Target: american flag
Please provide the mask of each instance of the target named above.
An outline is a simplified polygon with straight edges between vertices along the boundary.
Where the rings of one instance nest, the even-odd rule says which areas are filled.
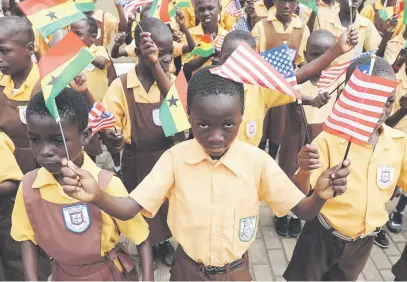
[[[279,73],[283,75],[286,80],[296,89],[298,90],[299,88],[295,74],[294,69],[292,62],[293,60],[292,56],[292,52],[285,43],[283,45],[273,48],[261,53],[260,55],[276,69]]]
[[[364,73],[366,70],[365,65],[357,67],[349,80],[341,95],[339,97],[331,113],[322,128],[327,132],[338,136],[351,142],[359,144],[363,144],[367,142],[375,128],[378,121],[382,114],[384,106],[388,98],[397,86],[397,82],[379,77],[374,76]]]
[[[233,0],[225,7],[224,12],[235,17],[241,17],[244,15],[239,0]]]
[[[225,37],[224,36],[220,36],[220,35],[216,37],[214,43],[214,48],[218,50],[221,50],[224,40]]]
[[[153,0],[134,0],[132,1],[125,1],[128,3],[124,3],[123,8],[126,14],[127,15],[132,12],[133,12],[139,8],[144,6],[153,2]]]
[[[241,30],[245,31],[249,33],[251,32],[250,29],[249,25],[246,18],[245,17],[241,17],[241,19],[233,26],[232,30]]]
[[[93,129],[92,130],[92,135],[96,134],[96,133],[105,129],[114,127],[115,125],[115,117],[110,113],[105,111],[105,110],[101,103],[97,102],[95,102],[89,113],[88,124],[89,128]]]
[[[214,74],[237,82],[255,85],[274,90],[283,93],[301,100],[299,93],[277,70],[247,44],[243,42],[232,54],[223,65],[209,70]]]

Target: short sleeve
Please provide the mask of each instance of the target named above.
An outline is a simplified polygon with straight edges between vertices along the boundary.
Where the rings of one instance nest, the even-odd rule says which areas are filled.
[[[395,61],[397,57],[398,54],[397,49],[397,44],[392,44],[390,41],[387,46],[383,57],[388,63],[392,65]]]
[[[125,96],[123,92],[122,84],[120,78],[116,78],[109,87],[106,94],[103,99],[102,103],[106,110],[112,113],[115,118],[116,127],[124,129],[125,124],[127,124],[126,120],[126,116],[125,107],[128,106],[124,104]]]
[[[406,139],[407,139],[405,136],[404,144],[404,148],[402,165],[399,178],[397,184],[397,186],[401,187],[403,190],[403,191],[407,192],[407,143]]]
[[[8,161],[0,162],[0,183],[9,180],[15,180],[19,181],[24,177],[13,153],[14,151],[14,145],[10,138],[4,133],[0,131],[0,155],[3,159]]]
[[[264,158],[262,168],[260,184],[260,199],[268,204],[276,214],[278,216],[282,216],[286,214],[296,206],[305,196],[290,180],[273,159],[264,153]]]
[[[97,56],[99,56],[105,58],[106,60],[105,68],[111,64],[110,58],[108,54],[106,49],[102,46],[98,46],[98,48],[95,54]]]
[[[171,190],[174,185],[175,178],[174,159],[173,153],[168,149],[161,157],[151,171],[139,185],[131,192],[130,197],[132,198],[145,209],[141,213],[148,217],[154,216],[158,211],[163,202],[168,198],[169,198]]]
[[[117,224],[119,230],[127,239],[131,240],[134,244],[139,245],[147,239],[149,235],[149,230],[148,225],[141,214],[137,214],[136,216],[131,219],[126,221],[122,221],[117,219],[113,219]],[[113,177],[106,190],[109,195],[116,197],[128,197],[128,193],[121,180],[117,177]]]
[[[254,27],[252,31],[252,36],[255,38],[257,38],[256,43],[256,48],[257,52],[259,52],[263,49],[261,45],[261,41],[264,39],[261,37],[265,36],[262,34],[262,26],[261,28],[262,23],[260,20]]]
[[[16,197],[13,211],[12,215],[12,219],[11,236],[16,242],[30,241],[37,245],[35,238],[34,231],[30,222],[25,205],[23,195],[22,184],[20,184]]]
[[[310,32],[308,26],[305,25],[304,28],[300,45],[298,52],[298,56],[295,62],[296,64],[297,65],[298,65],[305,61],[304,53],[305,51],[307,42],[310,35]]]
[[[274,90],[263,88],[261,88],[262,93],[264,101],[265,101],[266,108],[268,109],[282,105],[288,104],[294,102],[295,102],[295,98],[283,93]]]
[[[364,41],[364,49],[368,51],[374,50],[378,48],[381,42],[382,38],[379,33],[375,26],[369,20],[368,23],[368,29],[365,40]]]
[[[329,152],[328,143],[326,139],[324,138],[325,134],[321,134],[315,138],[313,142],[318,148],[320,157],[320,161],[321,167],[313,171],[311,175],[310,180],[311,189],[315,189],[314,188],[318,179],[322,174],[324,171],[328,169],[330,165],[329,158]]]

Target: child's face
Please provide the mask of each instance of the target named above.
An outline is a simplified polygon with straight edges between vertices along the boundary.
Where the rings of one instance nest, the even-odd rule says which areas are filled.
[[[307,63],[309,63],[323,55],[326,52],[332,47],[335,45],[335,41],[332,37],[332,40],[323,36],[318,37],[320,38],[314,38],[313,42],[308,42],[307,49],[304,54],[306,59]]]
[[[380,128],[385,122],[391,114],[392,112],[395,100],[395,94],[396,90],[394,90],[392,94],[389,97],[386,102],[381,116],[376,126],[376,129]]]
[[[12,35],[8,34],[9,33],[4,30],[0,32],[0,72],[6,75],[12,75],[20,72],[27,69],[32,64],[31,57],[34,51],[34,43],[26,43],[25,35],[21,33]]]
[[[62,136],[58,125],[51,116],[45,116],[34,114],[27,119],[27,132],[31,149],[38,163],[48,171],[55,175],[61,173],[61,159],[67,156],[66,155],[65,149]],[[78,131],[77,127],[66,123],[62,119],[62,125],[71,161],[78,165],[82,165],[77,161],[82,160],[82,147],[88,143],[91,137],[90,129],[87,129],[82,133]]]
[[[291,17],[293,13],[294,15],[297,5],[297,1],[295,0],[277,0],[276,3],[276,15],[279,20],[283,22],[287,22],[291,21]]]
[[[172,34],[171,33],[169,29],[168,32],[169,33],[157,35],[152,34],[152,38],[158,49],[159,53],[159,58],[158,58],[161,66],[164,72],[169,72],[170,66],[173,59],[173,50],[174,50]],[[136,50],[137,53],[139,57],[139,62],[143,62],[147,59],[143,57],[139,51],[140,50]]]
[[[196,13],[197,17],[202,25],[204,26],[212,24],[218,21],[218,17],[220,13],[220,4],[219,0],[197,0],[196,3]]]
[[[189,120],[191,124],[193,134],[196,139],[204,149],[207,154],[213,157],[220,157],[224,154],[236,137],[242,120],[242,114],[241,107],[237,98],[229,95],[211,95],[194,102],[191,106]]]
[[[10,16],[12,13],[10,4],[9,0],[2,0],[1,4],[2,6],[3,15],[6,16]]]
[[[71,24],[71,31],[72,31],[84,42],[86,46],[91,47],[94,42],[96,38],[97,34],[94,34],[90,33],[89,28],[90,30],[89,26],[86,21],[82,20],[81,20]]]

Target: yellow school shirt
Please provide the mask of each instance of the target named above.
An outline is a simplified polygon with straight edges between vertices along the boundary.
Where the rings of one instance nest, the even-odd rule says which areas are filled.
[[[276,10],[270,9],[268,15],[267,20],[272,22],[275,29],[277,33],[282,34],[291,34],[295,28],[302,28],[303,24],[301,20],[297,15],[293,14],[292,16],[292,20],[285,31],[284,29],[284,25],[277,19],[276,14]],[[267,40],[273,40],[265,34],[264,25],[260,20],[255,26],[252,31],[252,35],[257,38],[257,51],[262,52],[266,51]],[[297,65],[305,61],[304,57],[304,53],[306,46],[307,41],[310,34],[309,29],[305,24],[303,32],[300,46],[298,52],[298,56],[295,62]]]
[[[350,169],[351,173],[347,178],[347,191],[343,194],[327,201],[323,207],[321,212],[330,225],[342,234],[354,238],[372,233],[378,227],[382,227],[389,219],[385,206],[392,196],[397,184],[407,191],[407,136],[402,132],[384,125],[374,151],[370,144],[360,145],[352,144],[347,158],[352,162]],[[342,162],[347,147],[348,141],[330,134],[323,132],[312,142],[318,146],[320,157],[321,167],[311,173],[311,184],[314,188],[318,178],[326,169],[334,167]]]
[[[273,107],[290,103],[295,101],[295,98],[279,92],[248,84],[244,84],[245,98],[245,108],[241,125],[240,126],[238,134],[238,139],[246,143],[251,144],[257,147],[260,143],[263,133],[263,125],[267,110]]]
[[[14,156],[14,152],[15,148],[13,143],[11,139],[4,132],[0,131],[0,156],[4,161],[0,162],[0,183],[9,180],[14,180],[19,181],[23,178],[23,174],[20,169],[18,165]]]
[[[371,21],[363,17],[357,13],[356,16],[355,21],[353,25],[356,29],[358,33],[358,43],[352,50],[347,53],[342,55],[335,60],[334,64],[339,64],[347,62],[364,52],[364,50],[369,51],[373,50],[378,48],[380,43],[382,39],[379,33],[376,28]],[[325,22],[324,21],[325,26],[320,28],[332,32],[337,39],[339,38],[341,34],[347,30],[341,23],[338,15],[337,17],[327,18]]]
[[[314,31],[320,29],[324,29],[326,19],[329,18],[337,17],[340,9],[340,6],[338,2],[335,2],[333,6],[331,7],[325,3],[321,0],[318,9],[318,17],[316,17],[314,25]],[[300,17],[303,23],[307,24],[312,13],[312,9],[309,8],[305,6],[302,7],[304,8],[300,10]]]
[[[259,220],[259,211],[260,201],[265,201],[274,211],[279,216],[285,215],[305,197],[283,172],[272,158],[263,151],[253,146],[237,140],[233,142],[228,150],[220,160],[212,160],[197,141],[193,139],[180,143],[165,152],[150,173],[143,182],[129,195],[146,210],[141,211],[146,216],[155,215],[165,199],[169,199],[169,208],[167,222],[175,240],[179,242],[188,256],[196,262],[201,262],[207,266],[222,266],[242,257],[256,237],[256,232]]]
[[[266,6],[265,5],[263,0],[261,0],[254,3],[255,12],[255,16],[258,18],[267,18],[268,14],[268,10]],[[275,7],[274,5],[272,8]]]
[[[196,22],[195,11],[193,3],[190,0],[190,6],[191,7],[183,8],[181,10],[184,14],[185,19],[185,23],[188,29],[192,28],[196,26]]]
[[[403,65],[403,66],[397,74],[396,76],[398,84],[396,92],[396,100],[394,104],[393,114],[401,108],[400,103],[399,101],[401,97],[407,94],[407,76],[405,70],[405,65]],[[404,132],[405,133],[407,133],[407,117],[404,117],[394,128],[398,129]]]
[[[125,143],[131,144],[131,129],[132,131],[130,114],[124,90],[120,78],[116,78],[112,83],[108,89],[102,103],[106,110],[112,113],[115,117],[116,128],[121,128]],[[127,88],[132,88],[134,98],[137,103],[159,103],[161,94],[156,82],[151,87],[148,93],[145,90],[137,76],[135,68],[132,68],[127,75]]]
[[[222,9],[221,14],[220,26],[224,29],[228,31],[231,31],[233,27],[236,23],[238,19],[241,19],[233,16],[224,12],[225,9],[232,1],[236,1],[234,0],[221,0],[221,5]]]
[[[106,12],[104,12],[101,10],[96,10],[92,16],[93,18],[101,23],[103,22],[103,46],[106,47],[108,46],[111,40],[112,33],[117,33],[120,21],[110,13]],[[99,39],[101,35],[101,31],[99,29],[98,32],[97,39]]]
[[[10,75],[3,75],[0,71],[0,86],[3,86],[4,88],[3,92],[9,100],[20,101],[29,101],[32,95],[37,93],[32,93],[40,78],[39,69],[37,64],[33,63],[33,66],[29,74],[24,82],[20,87],[20,88],[15,90],[14,87],[15,87],[13,79]],[[40,88],[37,89],[40,90]]]
[[[35,30],[34,28],[34,52],[40,56],[41,57],[48,52],[51,48],[49,44],[45,42],[45,41],[36,28]],[[48,37],[51,38],[52,36]]]
[[[383,57],[388,63],[392,65],[395,61],[396,60],[399,53],[406,43],[406,39],[403,37],[403,33],[402,32],[396,36],[392,39],[388,41],[385,52]]]
[[[120,241],[120,236],[119,232],[123,234],[127,239],[131,240],[134,244],[138,245],[145,241],[148,237],[149,233],[148,225],[140,213],[130,220],[126,221],[116,220],[101,210],[102,231],[101,238],[101,256],[103,256],[117,245]],[[43,168],[40,168],[37,173],[37,176],[33,184],[33,189],[39,189],[41,194],[42,199],[51,203],[71,205],[78,202],[78,201],[68,196],[63,192],[63,188],[56,180],[53,175]],[[22,185],[20,184],[17,194],[14,208],[12,216],[12,222],[11,235],[13,239],[19,242],[26,241],[31,241],[36,245],[35,235],[28,216],[24,202]],[[127,197],[128,193],[120,179],[114,176],[105,191],[107,193],[115,197]],[[81,168],[91,173],[95,179],[98,179],[98,175],[101,169],[97,167],[95,163],[84,153],[84,162]]]
[[[204,34],[204,31],[201,23],[199,25],[190,29],[189,30],[194,41],[197,45],[199,43],[201,39]],[[187,61],[187,57],[189,53],[187,53],[182,55],[182,63],[184,64],[188,62],[198,58],[200,56],[195,55],[193,56],[188,60]],[[228,31],[222,28],[218,24],[218,31],[217,36],[223,36],[223,37],[227,35]],[[209,59],[202,67],[208,66],[212,64],[212,60]],[[182,44],[187,45],[188,44],[185,36],[184,34]]]
[[[95,100],[101,102],[103,98],[107,91],[108,87],[107,68],[111,64],[109,56],[105,47],[101,46],[97,46],[93,44],[90,48],[89,48],[93,55],[97,57],[100,56],[106,58],[106,63],[104,69],[100,69],[96,67],[91,63],[85,68],[83,72],[87,76],[87,81],[88,89],[92,96]]]
[[[376,11],[383,9],[384,9],[384,7],[380,0],[376,0],[376,2],[375,3],[364,7],[361,12],[360,15],[368,19],[374,24],[375,22],[375,17]],[[398,23],[393,33],[392,38],[393,38],[397,35],[402,32],[404,25],[403,26],[403,21],[404,11],[402,11],[399,18],[398,19]],[[387,7],[386,10],[389,17],[393,16],[395,8],[394,6],[390,7]]]

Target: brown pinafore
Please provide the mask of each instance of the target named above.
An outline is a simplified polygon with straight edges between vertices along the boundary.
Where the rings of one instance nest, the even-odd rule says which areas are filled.
[[[291,34],[281,34],[277,33],[272,22],[267,20],[268,19],[263,19],[262,22],[264,29],[265,33],[270,40],[266,40],[266,50],[282,45],[285,40],[289,48],[296,50],[296,59],[298,56],[298,52],[301,44],[302,36],[304,31],[304,27],[300,28],[294,28]],[[270,127],[270,140],[275,144],[280,145],[282,141],[282,135],[284,130],[285,124],[286,109],[286,105],[282,105],[274,108],[271,111],[271,120],[272,124]]]
[[[102,18],[102,22],[100,22],[96,20],[98,28],[99,31],[100,29],[100,37],[95,40],[94,43],[97,46],[103,46],[104,34],[104,24],[105,18],[105,14],[103,11]]]
[[[138,280],[134,262],[121,245],[119,244],[105,255],[105,257],[101,257],[101,239],[102,229],[101,210],[94,205],[89,203],[77,203],[73,205],[64,205],[49,202],[41,198],[41,193],[39,189],[32,188],[38,169],[28,173],[24,176],[22,184],[24,201],[28,216],[33,229],[37,243],[49,256],[53,258],[52,267],[52,281],[109,281]],[[90,221],[90,227],[81,233],[76,233],[69,231],[65,224],[62,214],[65,207],[83,204],[87,205]],[[98,180],[101,189],[106,189],[114,173],[103,170],[99,173]],[[114,263],[117,258],[125,270],[123,274],[118,270]]]
[[[150,172],[163,153],[173,145],[173,141],[169,138],[165,137],[162,127],[155,125],[153,121],[153,110],[159,109],[163,101],[162,95],[158,103],[139,103],[135,101],[133,90],[132,88],[127,88],[127,74],[119,76],[120,77],[129,109],[131,125],[131,145],[125,144],[122,161],[123,170],[123,183],[130,193]],[[150,242],[153,244],[159,243],[172,237],[167,223],[168,205],[168,200],[161,207],[158,213],[152,219],[146,218],[150,228]]]

